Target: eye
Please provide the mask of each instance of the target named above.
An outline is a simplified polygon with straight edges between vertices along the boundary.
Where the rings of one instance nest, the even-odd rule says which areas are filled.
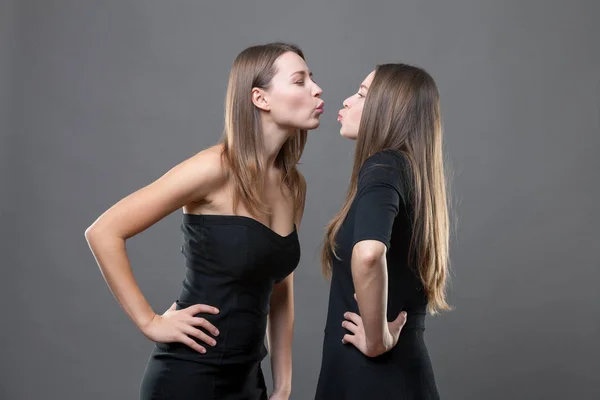
[[[294,83],[300,86],[304,85],[304,81],[302,80],[298,81]]]
[[[357,92],[357,94],[359,98],[363,98],[364,96],[359,92]]]

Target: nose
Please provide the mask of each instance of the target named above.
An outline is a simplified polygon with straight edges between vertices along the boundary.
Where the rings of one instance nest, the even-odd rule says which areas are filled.
[[[348,98],[344,100],[343,103],[343,107],[345,108],[349,108],[349,104],[348,102],[349,98]]]
[[[318,85],[315,82],[314,86],[315,86],[314,96],[316,97],[320,97],[323,92],[322,88]]]

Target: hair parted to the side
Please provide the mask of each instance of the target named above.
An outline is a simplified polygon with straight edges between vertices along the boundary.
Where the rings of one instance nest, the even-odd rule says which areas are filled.
[[[406,156],[410,170],[406,175],[410,177],[406,183],[413,211],[412,218],[412,238],[410,247],[409,262],[418,272],[427,296],[429,313],[435,314],[440,311],[451,309],[446,300],[446,289],[449,259],[449,222],[445,171],[444,164],[441,120],[438,89],[432,77],[424,69],[404,64],[384,64],[377,67],[365,100],[358,134],[351,180],[344,205],[327,226],[322,249],[321,260],[325,276],[330,277],[332,270],[332,254],[336,257],[335,238],[346,217],[356,195],[359,171],[368,157],[382,150],[393,149]]]
[[[260,213],[269,214],[271,211],[265,207],[262,196],[266,169],[262,129],[259,109],[252,103],[251,94],[253,88],[268,89],[276,72],[275,63],[278,57],[288,52],[296,53],[304,59],[304,54],[296,45],[276,42],[250,47],[242,51],[235,59],[229,77],[225,105],[225,124],[222,138],[223,148],[223,156],[234,184],[233,207],[235,212],[241,202],[251,214],[256,216]],[[296,211],[301,207],[305,192],[305,188],[296,166],[303,152],[307,137],[307,130],[299,130],[296,134],[291,136],[283,145],[275,161],[275,166],[283,170],[283,183],[289,187],[293,195]]]

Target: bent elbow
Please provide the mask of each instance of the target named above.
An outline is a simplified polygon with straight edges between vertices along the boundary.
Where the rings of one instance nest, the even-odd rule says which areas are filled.
[[[93,240],[94,235],[95,237],[96,231],[93,224],[87,228],[86,229],[84,233],[84,236],[88,243]]]
[[[353,250],[352,259],[357,263],[362,266],[367,267],[374,267],[380,264],[385,256],[386,252],[386,246],[382,243],[378,241],[372,240],[365,240],[357,243]]]
[[[382,341],[377,341],[379,342],[374,343],[367,341],[367,343],[365,355],[370,358],[373,358],[378,356],[386,352],[385,346],[384,345]]]
[[[91,245],[93,242],[97,242],[101,236],[102,234],[96,222],[95,222],[87,228],[86,229],[84,233],[85,238],[87,242]]]

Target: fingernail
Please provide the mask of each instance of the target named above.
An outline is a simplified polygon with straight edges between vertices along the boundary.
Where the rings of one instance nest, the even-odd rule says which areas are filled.
[[[214,333],[215,336],[218,336],[219,335],[219,331],[217,330],[215,330]]]
[[[213,340],[211,343],[212,346],[215,346],[216,345],[216,341]]]
[[[205,349],[201,349],[201,353],[204,354],[206,353],[206,350]]]
[[[405,318],[407,315],[408,314],[404,311],[402,311],[401,313]]]

